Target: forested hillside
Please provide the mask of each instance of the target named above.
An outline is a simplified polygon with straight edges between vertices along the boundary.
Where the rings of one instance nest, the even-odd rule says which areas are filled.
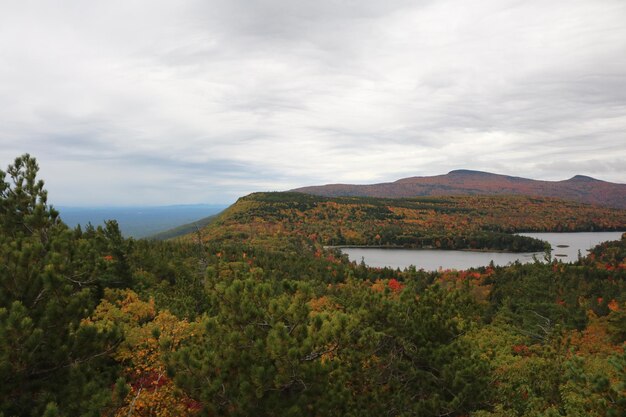
[[[443,175],[404,178],[393,182],[367,185],[341,184],[333,184],[304,187],[293,190],[299,192],[323,196],[335,197],[342,196],[365,196],[383,198],[403,198],[419,196],[479,195],[520,195],[536,197],[549,197],[565,199],[587,204],[626,209],[626,184],[612,183],[581,175],[577,175],[567,180],[559,181],[544,181],[471,170],[456,170]]]
[[[300,240],[312,246],[333,245],[399,246],[417,248],[473,249],[477,250],[544,251],[544,244],[534,239],[511,235],[515,232],[573,231],[605,231],[626,229],[626,210],[603,208],[555,199],[518,196],[465,196],[425,197],[405,199],[384,199],[357,197],[328,198],[296,193],[255,193],[240,199],[202,231],[202,239],[213,241],[239,241],[270,246],[284,245],[294,240]],[[195,239],[197,234],[191,234],[187,239]]]
[[[323,237],[326,222],[299,233],[308,215],[285,220],[286,213],[311,211],[303,200],[269,214],[277,216],[276,227],[262,236],[237,237],[229,222],[234,216],[265,219],[267,207],[255,196],[245,198],[220,219],[225,230],[207,229],[203,240],[159,241],[123,239],[115,222],[86,230],[68,228],[48,204],[43,182],[37,179],[37,162],[26,154],[0,174],[0,416],[468,416],[480,417],[541,416],[622,416],[626,414],[626,239],[597,246],[589,256],[574,264],[540,263],[460,271],[427,272],[415,270],[374,269],[352,263],[335,251],[322,249],[317,240],[300,238],[311,231]],[[314,215],[328,213],[326,206],[335,207],[342,217],[353,208],[342,200],[313,200]],[[354,214],[366,220],[379,215],[402,215],[373,201]],[[284,206],[285,194],[260,196]],[[439,203],[408,202],[404,210],[423,210],[412,206]],[[433,217],[455,215],[432,207]],[[453,198],[446,207],[469,208]]]

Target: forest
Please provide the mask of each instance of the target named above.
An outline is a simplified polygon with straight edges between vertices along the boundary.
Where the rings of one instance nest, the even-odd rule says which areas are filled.
[[[244,197],[204,229],[179,239],[165,241],[124,239],[114,219],[103,226],[68,227],[50,204],[35,158],[23,154],[0,177],[0,417],[25,416],[424,416],[481,417],[626,416],[626,238],[601,244],[574,264],[563,264],[557,259],[521,265],[431,272],[410,268],[403,271],[352,263],[329,245],[347,244],[522,249],[514,245],[537,244],[504,237],[515,231],[616,230],[626,229],[626,211],[588,206],[558,200],[523,197],[466,197],[399,199],[322,198],[293,193],[261,193]]]
[[[218,218],[201,231],[201,238],[206,241],[241,242],[269,247],[284,246],[295,240],[311,246],[369,246],[509,251],[514,252],[545,251],[546,243],[536,239],[512,234],[518,232],[563,232],[623,230],[626,223],[626,210],[593,206],[557,199],[520,196],[460,196],[387,199],[364,197],[346,197],[328,198],[299,193],[275,192],[271,193],[255,193],[241,198]],[[197,239],[197,235],[191,233],[186,239]]]

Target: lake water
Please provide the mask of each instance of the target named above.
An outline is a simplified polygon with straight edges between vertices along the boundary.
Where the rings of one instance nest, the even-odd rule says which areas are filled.
[[[412,265],[424,270],[455,269],[459,270],[488,265],[492,261],[497,265],[505,266],[516,261],[524,263],[533,261],[533,256],[543,260],[544,252],[528,253],[515,253],[481,252],[446,250],[407,249],[358,248],[341,248],[342,252],[348,255],[349,260],[359,262],[363,259],[368,266],[375,267],[389,267],[403,269]],[[572,262],[577,260],[579,251],[585,257],[587,251],[599,243],[609,240],[619,240],[623,232],[582,232],[580,233],[521,233],[521,235],[533,237],[550,242],[552,249],[552,256],[564,262]]]

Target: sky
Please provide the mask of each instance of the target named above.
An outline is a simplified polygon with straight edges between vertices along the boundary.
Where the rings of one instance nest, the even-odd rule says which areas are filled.
[[[578,174],[626,184],[626,2],[622,0],[312,0],[92,0],[0,0],[0,170],[26,151],[37,158],[52,202],[57,205],[151,205],[231,202],[248,193],[331,183],[380,183],[412,176],[440,175],[455,169],[471,169],[544,180],[563,180]]]

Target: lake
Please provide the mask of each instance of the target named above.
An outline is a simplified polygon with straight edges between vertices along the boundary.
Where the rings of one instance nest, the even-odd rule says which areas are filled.
[[[497,265],[504,266],[517,261],[524,263],[533,261],[533,256],[543,260],[544,252],[528,253],[516,253],[482,252],[447,250],[413,249],[347,247],[340,250],[352,261],[360,262],[364,260],[365,264],[372,267],[389,267],[403,269],[412,265],[424,270],[455,269],[459,270],[488,265],[492,261]],[[552,256],[564,262],[572,262],[577,260],[579,251],[584,257],[587,251],[599,243],[609,240],[619,240],[623,232],[582,232],[580,233],[520,233],[520,235],[529,236],[549,242],[552,247]]]

